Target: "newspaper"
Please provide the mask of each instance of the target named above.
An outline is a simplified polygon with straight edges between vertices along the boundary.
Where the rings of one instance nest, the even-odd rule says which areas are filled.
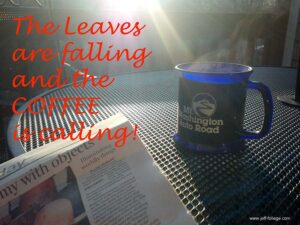
[[[197,224],[185,208],[169,183],[162,174],[140,140],[128,139],[126,144],[121,148],[116,148],[110,140],[104,138],[100,141],[56,141],[42,148],[24,154],[0,165],[0,225],[97,225],[144,225],[160,225],[164,224],[181,225]],[[125,127],[130,130],[134,129],[128,121],[122,114],[118,114],[94,126],[95,131],[102,128],[118,129],[120,127]]]

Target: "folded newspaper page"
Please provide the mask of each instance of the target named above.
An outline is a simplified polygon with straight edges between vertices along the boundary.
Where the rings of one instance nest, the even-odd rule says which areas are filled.
[[[162,225],[166,224],[179,225],[195,225],[195,221],[185,208],[169,183],[161,173],[139,138],[128,138],[125,145],[120,148],[116,148],[112,140],[105,139],[89,141],[73,141],[67,140],[54,142],[44,147],[22,155],[0,165],[0,225],[116,225],[144,225]],[[130,132],[134,128],[122,114],[118,114],[102,122],[93,127],[93,133],[100,129],[110,128],[112,132],[124,127]]]

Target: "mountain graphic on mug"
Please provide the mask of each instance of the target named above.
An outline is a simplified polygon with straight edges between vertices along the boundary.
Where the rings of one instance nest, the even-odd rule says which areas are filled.
[[[211,117],[214,113],[216,109],[216,103],[215,99],[211,96],[207,94],[199,94],[195,96],[193,100],[193,109],[195,114],[200,117]]]

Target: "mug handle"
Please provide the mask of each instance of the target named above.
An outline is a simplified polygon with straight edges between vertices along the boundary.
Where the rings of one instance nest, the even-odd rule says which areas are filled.
[[[242,134],[241,138],[246,139],[258,139],[263,137],[270,131],[272,122],[273,114],[273,101],[270,89],[265,85],[263,83],[257,82],[249,81],[247,87],[247,88],[252,89],[258,90],[262,95],[264,104],[264,114],[265,112],[264,119],[262,129],[259,131],[252,132],[244,131]]]

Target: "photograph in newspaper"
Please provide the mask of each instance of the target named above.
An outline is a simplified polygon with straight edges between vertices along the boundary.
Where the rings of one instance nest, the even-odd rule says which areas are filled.
[[[0,207],[0,225],[74,225],[89,225],[89,223],[81,198],[76,179],[72,170],[69,166],[63,170],[39,184],[17,198],[11,201],[7,205]]]

